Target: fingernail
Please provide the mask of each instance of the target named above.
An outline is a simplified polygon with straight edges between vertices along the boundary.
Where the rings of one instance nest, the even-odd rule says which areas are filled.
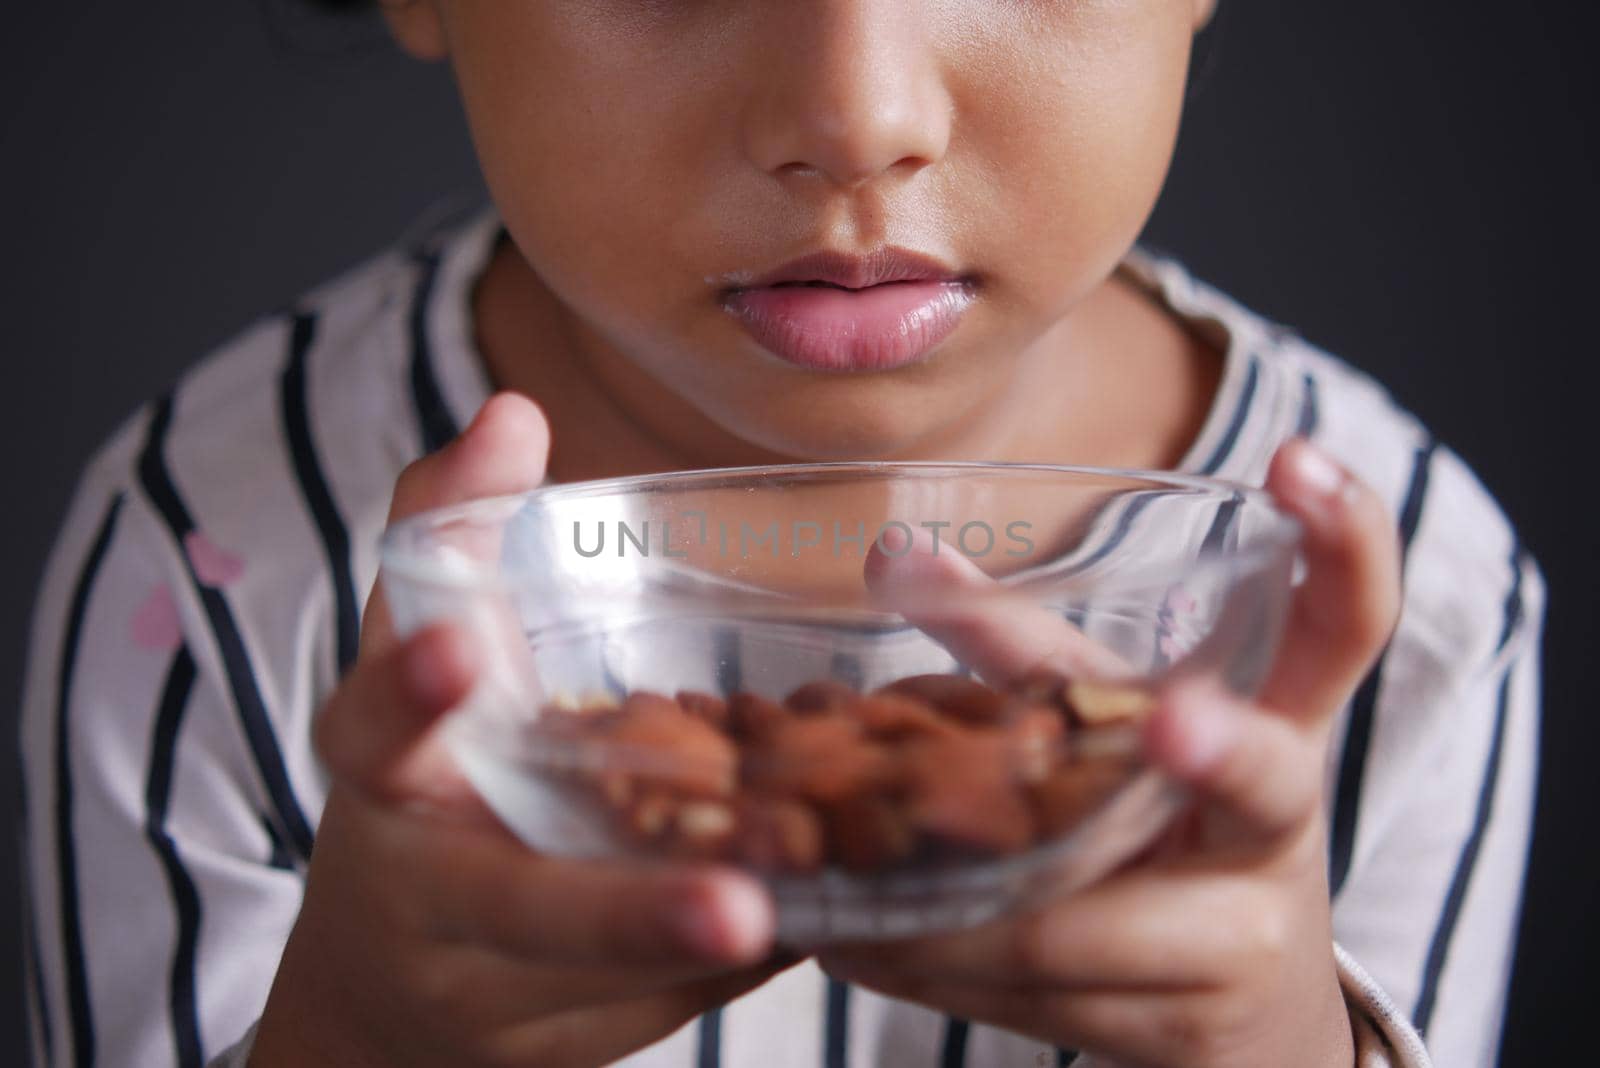
[[[1348,477],[1343,469],[1318,447],[1305,443],[1295,453],[1294,473],[1303,488],[1310,493],[1330,502],[1341,494]]]
[[[773,906],[765,891],[746,878],[720,880],[714,893],[695,892],[685,895],[686,899],[672,917],[677,934],[692,951],[701,956],[718,960],[759,960],[767,952],[774,928]]]

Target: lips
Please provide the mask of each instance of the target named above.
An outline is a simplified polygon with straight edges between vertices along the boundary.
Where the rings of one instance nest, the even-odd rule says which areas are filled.
[[[804,368],[825,371],[881,371],[903,366],[924,357],[954,332],[974,298],[972,281],[930,257],[903,249],[883,248],[866,255],[824,252],[802,257],[725,293],[722,303],[758,344],[781,359]]]

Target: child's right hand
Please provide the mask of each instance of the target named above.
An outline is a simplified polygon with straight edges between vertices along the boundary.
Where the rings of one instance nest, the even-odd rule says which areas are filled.
[[[459,630],[441,624],[398,642],[389,627],[380,591],[367,606],[360,657],[318,716],[316,743],[334,781],[320,824],[303,903],[262,1017],[250,1063],[258,1068],[280,1065],[575,1065],[608,1062],[666,1036],[700,1013],[762,983],[778,969],[769,959],[775,915],[761,886],[736,872],[714,869],[658,872],[541,857],[510,836],[485,809],[454,767],[431,728],[472,687],[475,652]],[[549,434],[537,409],[524,398],[504,394],[491,400],[458,441],[408,468],[397,485],[391,519],[460,500],[524,490],[542,479]]]

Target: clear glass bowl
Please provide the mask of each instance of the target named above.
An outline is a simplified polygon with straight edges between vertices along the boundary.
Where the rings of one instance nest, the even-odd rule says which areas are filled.
[[[913,935],[965,927],[1095,881],[1151,844],[1184,801],[1180,788],[1140,761],[1139,724],[1160,686],[1178,676],[1210,676],[1247,695],[1259,687],[1281,637],[1300,529],[1259,490],[1192,476],[1054,466],[964,463],[840,463],[688,472],[552,486],[514,497],[478,501],[401,521],[384,536],[381,580],[400,633],[447,618],[477,635],[488,669],[444,730],[465,773],[505,824],[532,847],[552,855],[730,862],[751,869],[773,889],[782,940],[792,945]]]

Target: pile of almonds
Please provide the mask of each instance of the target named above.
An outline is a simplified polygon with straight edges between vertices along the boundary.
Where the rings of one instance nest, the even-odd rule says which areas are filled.
[[[687,690],[674,695],[634,691],[621,702],[545,706],[536,732],[545,744],[595,757],[569,776],[584,794],[601,805],[621,835],[643,851],[674,858],[727,861],[777,875],[802,875],[833,865],[857,873],[1014,854],[1068,831],[1133,774],[1137,748],[1130,729],[1149,712],[1153,701],[1144,690],[1071,681],[1059,673],[1040,670],[999,689],[960,675],[911,676],[864,694],[831,679],[802,684],[780,703],[746,691],[725,699]]]

